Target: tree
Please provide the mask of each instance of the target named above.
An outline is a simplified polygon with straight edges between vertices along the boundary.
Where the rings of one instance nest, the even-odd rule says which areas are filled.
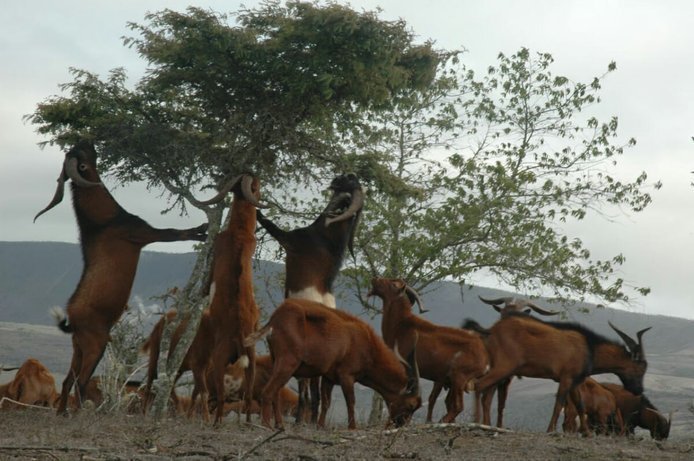
[[[105,80],[85,70],[73,70],[74,81],[61,86],[65,95],[49,97],[28,118],[51,143],[66,147],[80,138],[91,138],[99,148],[100,169],[116,177],[120,182],[145,181],[149,187],[163,187],[170,193],[169,211],[177,208],[184,214],[188,205],[203,209],[209,222],[209,239],[200,252],[195,271],[186,287],[179,292],[178,319],[182,319],[191,307],[196,319],[205,303],[199,294],[209,271],[209,245],[221,225],[224,203],[206,207],[196,197],[203,189],[218,189],[231,177],[250,170],[277,188],[309,183],[316,178],[331,174],[342,151],[339,139],[345,129],[360,122],[363,113],[385,109],[390,99],[402,91],[423,91],[432,81],[440,56],[428,43],[417,45],[403,21],[381,21],[374,12],[357,12],[342,5],[269,1],[255,9],[238,11],[235,26],[229,23],[228,16],[192,7],[185,14],[166,10],[146,16],[147,24],[129,24],[137,36],[124,39],[150,64],[148,70],[132,89],[127,86],[125,69],[114,69]],[[166,376],[173,376],[191,340],[197,321],[191,321],[191,334],[181,340],[173,357],[168,359]],[[160,391],[163,412],[167,391]]]
[[[445,74],[427,92],[394,100],[393,110],[375,120],[370,133],[372,140],[363,142],[363,152],[385,159],[374,171],[388,174],[373,174],[369,203],[358,240],[361,260],[349,273],[356,286],[362,286],[372,275],[403,276],[415,289],[424,290],[434,282],[445,279],[462,281],[484,270],[517,289],[537,294],[549,289],[556,298],[584,299],[587,294],[608,301],[629,301],[629,287],[644,296],[649,288],[625,286],[624,280],[613,275],[625,259],[620,253],[608,260],[594,260],[579,239],[566,235],[561,226],[568,221],[584,219],[590,212],[602,214],[611,207],[639,212],[651,202],[646,172],[631,180],[620,179],[616,159],[636,142],[632,139],[622,143],[617,139],[617,117],[603,123],[584,113],[600,101],[598,95],[604,75],[586,83],[572,83],[568,78],[551,74],[552,57],[547,53],[533,54],[524,48],[512,56],[499,55],[497,65],[489,67],[482,80],[464,66],[455,69],[459,77],[456,84]],[[608,73],[616,69],[614,62],[608,66]]]

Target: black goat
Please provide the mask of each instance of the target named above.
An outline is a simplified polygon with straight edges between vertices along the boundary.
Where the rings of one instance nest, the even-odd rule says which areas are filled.
[[[318,302],[332,308],[336,307],[332,286],[341,267],[346,248],[353,255],[353,240],[364,202],[363,192],[358,179],[355,174],[344,174],[334,178],[329,187],[333,194],[325,209],[311,225],[285,232],[257,210],[257,222],[282,246],[286,253],[285,267],[286,271],[285,290],[285,298],[305,299]],[[319,382],[317,378],[311,382],[312,418],[313,423],[317,420],[319,400],[318,393]],[[307,399],[306,381],[299,381],[300,397],[297,414],[297,420],[303,415]]]

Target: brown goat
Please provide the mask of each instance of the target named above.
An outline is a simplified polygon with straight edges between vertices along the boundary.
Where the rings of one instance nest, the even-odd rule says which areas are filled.
[[[225,402],[225,413],[232,411],[239,413],[245,412],[245,402],[239,401],[235,401],[229,402],[229,400],[239,400],[242,396],[240,388],[244,380],[243,365],[239,366],[240,359],[234,365],[230,365],[227,370],[226,376],[234,386],[227,386],[227,402]],[[256,356],[256,374],[253,389],[253,400],[250,411],[254,414],[260,414],[260,403],[261,393],[264,387],[267,383],[272,373],[273,364],[272,359],[269,355]],[[298,394],[286,386],[280,389],[279,398],[280,410],[283,415],[291,415],[296,413],[298,402]]]
[[[422,405],[419,394],[418,375],[414,351],[408,358],[409,366],[404,365],[376,334],[368,324],[354,316],[313,301],[294,299],[286,299],[275,311],[266,325],[258,332],[247,338],[246,344],[253,343],[272,332],[268,337],[273,364],[272,374],[261,394],[261,414],[263,425],[270,426],[270,415],[274,409],[275,427],[282,428],[283,424],[278,403],[280,389],[287,383],[292,376],[299,378],[324,377],[324,388],[335,382],[341,386],[346,400],[348,416],[348,427],[353,430],[356,426],[354,412],[354,383],[359,382],[373,389],[382,395],[388,406],[392,422],[399,427],[407,423],[416,409]],[[328,402],[323,401],[319,423],[324,423]]]
[[[206,383],[198,383],[199,379],[205,381],[205,371],[208,367],[210,350],[212,350],[214,340],[209,311],[206,309],[202,314],[196,334],[181,364],[175,379],[176,382],[184,372],[190,370],[204,370],[193,374],[194,379],[200,388],[206,388]],[[149,352],[148,371],[147,380],[144,392],[143,412],[147,412],[153,397],[151,390],[153,382],[157,377],[157,366],[160,355],[160,345],[165,325],[173,321],[177,315],[176,310],[169,310],[153,328],[148,338],[141,348],[142,352]],[[168,354],[173,352],[181,337],[188,327],[188,319],[186,318],[178,324],[171,337]],[[171,400],[176,404],[177,396],[172,388]],[[202,411],[203,416],[208,420],[209,411]],[[207,401],[205,396],[202,403],[204,409],[206,409]],[[191,414],[194,409],[191,405]]]
[[[501,317],[511,312],[523,312],[529,314],[533,311],[544,316],[558,315],[561,312],[555,311],[545,310],[529,300],[513,297],[505,297],[489,299],[478,296],[481,301],[491,306],[499,313]],[[512,378],[508,379],[499,383],[496,388],[497,396],[497,427],[503,427],[503,414],[505,407]]]
[[[355,174],[344,174],[334,178],[329,187],[333,194],[325,209],[311,225],[287,231],[282,230],[258,211],[257,216],[258,222],[282,247],[286,251],[285,271],[285,298],[306,299],[322,303],[329,307],[336,307],[333,291],[333,284],[341,267],[346,249],[353,255],[353,242],[364,201],[363,192],[358,179]],[[312,379],[311,384],[311,420],[316,423],[318,409],[318,379]],[[306,381],[300,380],[299,385],[300,403],[296,421],[301,421],[300,415],[304,414],[303,409],[308,399]]]
[[[671,425],[671,415],[666,418],[650,401],[645,395],[636,395],[628,391],[622,386],[618,384],[608,383],[599,383],[614,395],[617,406],[622,414],[624,419],[625,429],[628,434],[633,434],[636,426],[649,430],[651,437],[656,440],[664,440],[668,438]]]
[[[77,379],[78,407],[87,384],[102,356],[108,342],[110,329],[118,320],[126,307],[135,275],[141,249],[149,243],[188,240],[205,241],[207,224],[189,229],[156,229],[140,218],[125,211],[115,200],[102,184],[96,166],[96,151],[90,142],[80,141],[66,155],[53,199],[35,218],[57,205],[62,200],[65,182],[70,178],[75,213],[78,225],[84,264],[83,273],[75,291],[70,298],[66,309],[67,313],[55,312],[59,328],[66,333],[72,333],[73,353],[70,367],[64,380],[57,410],[58,414],[65,414],[70,391]]]
[[[255,230],[256,226],[256,210],[260,205],[260,188],[258,179],[247,175],[243,175],[240,186],[233,189],[234,195],[231,207],[228,227],[217,235],[214,244],[214,258],[212,268],[211,286],[210,322],[213,332],[214,344],[210,357],[216,389],[216,402],[224,402],[224,373],[228,363],[234,362],[245,354],[249,360],[249,366],[245,369],[244,392],[248,410],[246,419],[250,423],[250,409],[255,371],[255,344],[244,345],[244,339],[257,330],[260,314],[254,296],[252,262],[256,246]],[[214,423],[219,423],[223,416],[223,405],[218,405]],[[197,381],[192,396],[194,401],[196,394]],[[203,398],[207,399],[206,388],[203,388]]]
[[[204,379],[205,383],[198,383],[198,388],[215,388],[214,373],[210,365],[209,354],[213,347],[213,330],[210,317],[209,310],[205,310],[202,315],[198,329],[191,345],[182,362],[175,380],[177,381],[185,371],[205,369],[205,373],[193,374],[194,380]],[[149,353],[148,374],[144,392],[144,400],[143,409],[145,413],[151,402],[152,398],[151,386],[157,375],[157,365],[160,355],[160,347],[161,339],[166,322],[172,322],[177,314],[175,310],[170,310],[154,327],[141,350]],[[237,398],[243,378],[239,379],[238,374],[244,374],[248,364],[248,357],[243,356],[233,364],[228,364],[224,376],[225,402],[231,397]],[[172,336],[168,353],[172,353],[176,345],[187,328],[188,320],[184,319],[177,327]],[[176,408],[185,408],[190,417],[196,405],[178,404],[179,396],[172,390],[171,400]],[[205,420],[209,420],[208,399],[202,397],[200,413]]]
[[[0,386],[0,401],[5,398],[10,399],[21,404],[47,406],[52,407],[58,395],[56,390],[54,377],[44,365],[36,359],[31,358],[26,360],[18,370],[12,381]],[[16,408],[16,405],[9,404],[0,404],[0,407],[7,405],[7,408]]]
[[[615,396],[596,381],[589,377],[580,384],[577,387],[589,424],[588,430],[593,429],[603,434],[608,434],[614,426],[620,436],[624,433],[624,423],[621,411],[617,405]],[[564,422],[562,426],[564,432],[577,432],[576,420],[578,413],[576,409],[576,402],[569,398],[564,410]]]
[[[576,323],[545,322],[521,313],[510,313],[504,316],[487,331],[486,346],[490,356],[491,370],[478,381],[477,389],[483,393],[484,424],[489,424],[489,413],[493,394],[487,391],[500,382],[515,375],[551,379],[559,382],[554,409],[548,428],[548,433],[555,430],[558,417],[567,400],[567,396],[571,394],[581,418],[581,431],[587,432],[584,409],[576,387],[589,375],[601,373],[616,373],[628,389],[639,395],[643,390],[643,379],[647,366],[640,338],[648,328],[637,333],[638,343],[612,325],[610,325],[626,343],[626,347],[601,336]]]
[[[202,203],[214,203],[231,190],[234,195],[231,206],[228,227],[215,236],[210,291],[210,307],[203,313],[198,330],[177,374],[176,381],[185,370],[192,370],[194,378],[194,386],[191,398],[190,415],[193,410],[197,396],[200,395],[203,407],[202,415],[207,418],[207,404],[209,393],[206,375],[211,368],[214,378],[216,402],[224,402],[224,379],[226,366],[245,354],[250,361],[245,373],[246,400],[250,403],[255,370],[255,346],[243,347],[243,339],[257,329],[259,311],[254,299],[252,276],[252,258],[255,248],[256,207],[260,206],[259,180],[248,175],[239,175],[214,198]],[[159,347],[153,344],[160,342],[164,324],[163,318],[150,335],[151,340],[144,345],[150,350],[150,358],[147,387],[145,392],[147,397],[145,409],[151,399],[151,385],[156,376],[156,364],[159,354]],[[181,338],[188,320],[184,319],[172,336],[170,353]],[[223,416],[223,406],[218,404],[214,423],[219,423]],[[167,316],[173,317],[175,313],[168,312]]]
[[[397,344],[402,354],[409,354],[413,350],[414,338],[418,337],[416,358],[421,377],[434,381],[435,385],[430,396],[427,414],[427,422],[431,422],[433,409],[441,387],[450,387],[446,401],[447,413],[441,420],[445,423],[453,422],[464,409],[463,395],[465,390],[473,387],[475,381],[488,370],[488,355],[480,335],[465,330],[436,325],[412,313],[412,306],[419,298],[414,291],[401,279],[374,278],[368,296],[379,296],[383,301],[382,335],[386,344],[392,348]],[[475,418],[478,423],[480,418],[479,403],[479,394],[475,392]]]

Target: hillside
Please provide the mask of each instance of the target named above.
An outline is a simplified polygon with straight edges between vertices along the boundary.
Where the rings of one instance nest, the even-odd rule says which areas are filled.
[[[0,364],[15,365],[30,357],[38,358],[61,379],[68,366],[71,353],[70,338],[53,326],[47,312],[50,306],[62,306],[73,291],[82,269],[79,247],[73,244],[41,242],[0,242],[0,359]],[[673,421],[673,436],[686,434],[694,424],[694,417],[688,409],[694,397],[694,322],[677,318],[648,315],[612,309],[594,309],[586,313],[577,308],[567,309],[566,317],[584,324],[609,337],[618,339],[607,323],[608,319],[630,334],[648,326],[654,327],[643,337],[650,368],[645,381],[647,395],[664,412],[676,411]],[[485,326],[493,323],[499,314],[478,300],[477,295],[491,297],[502,296],[508,293],[486,288],[466,286],[462,291],[458,284],[443,282],[422,297],[430,312],[424,315],[434,323],[458,326],[465,317],[473,318]],[[131,305],[156,307],[150,298],[186,281],[194,261],[194,254],[173,254],[143,252],[132,294]],[[552,381],[527,379],[513,382],[506,414],[508,426],[543,431],[550,414],[556,385]],[[264,262],[255,262],[257,300],[267,314],[271,312],[275,302],[281,298],[281,265]],[[368,413],[371,391],[358,385],[357,390],[358,412],[364,419]],[[338,294],[338,305],[363,317],[361,307],[344,291]],[[331,411],[334,421],[344,421],[344,409],[340,392],[335,392]],[[365,317],[376,329],[380,329],[380,316],[373,319]],[[441,416],[443,408],[443,395],[434,414]],[[428,382],[423,382],[425,396],[430,388]],[[599,376],[598,379],[615,380],[614,376]],[[0,376],[0,382],[5,382],[11,374]],[[422,418],[424,413],[421,409],[417,415]],[[464,418],[469,418],[467,409]]]

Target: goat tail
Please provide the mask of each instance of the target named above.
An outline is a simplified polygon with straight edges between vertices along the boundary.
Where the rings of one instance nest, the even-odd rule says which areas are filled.
[[[462,324],[461,328],[473,331],[481,335],[486,336],[490,335],[490,330],[482,327],[477,321],[470,319],[466,319]]]
[[[247,369],[250,363],[250,361],[248,355],[243,354],[240,358],[239,358],[237,362],[241,368],[245,369],[246,367]]]
[[[59,329],[65,333],[72,333],[74,330],[72,326],[69,322],[68,318],[64,311],[60,307],[54,306],[50,311],[51,315],[55,320]]]
[[[245,338],[243,342],[244,347],[249,347],[254,346],[256,342],[260,340],[272,332],[272,327],[267,323],[264,327],[254,333]]]

